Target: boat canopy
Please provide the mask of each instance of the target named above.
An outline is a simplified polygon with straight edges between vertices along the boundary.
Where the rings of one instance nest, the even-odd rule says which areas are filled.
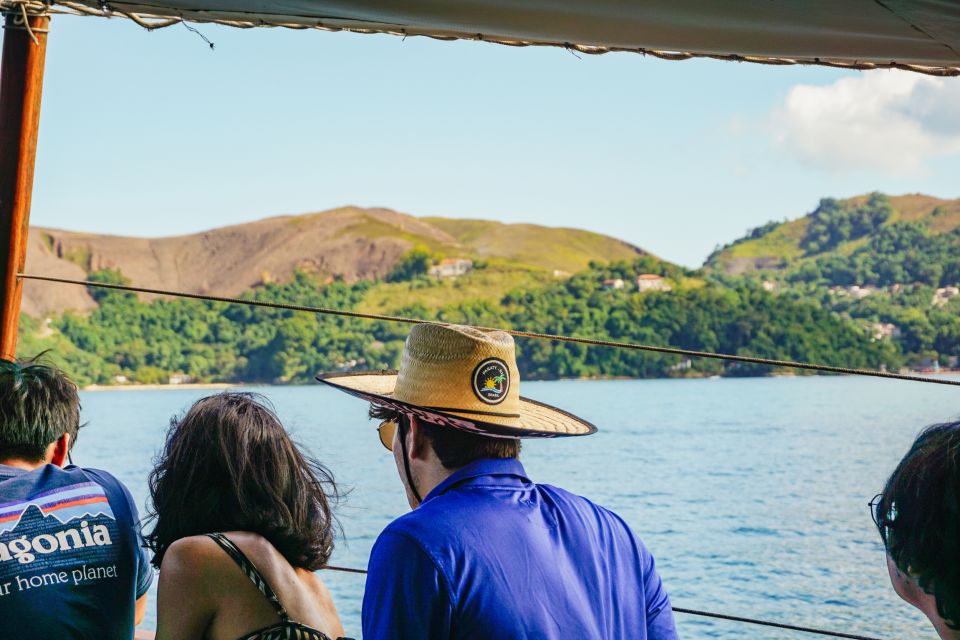
[[[897,67],[941,75],[960,75],[960,3],[955,0],[409,0],[99,0],[54,0],[54,9],[101,15],[126,15],[138,20],[167,19],[225,23],[237,26],[281,26],[480,40],[515,45],[552,45],[586,53],[630,51],[670,58],[711,57],[777,64],[819,64],[858,68]],[[0,7],[26,3],[31,8],[41,4],[38,0],[0,0]]]

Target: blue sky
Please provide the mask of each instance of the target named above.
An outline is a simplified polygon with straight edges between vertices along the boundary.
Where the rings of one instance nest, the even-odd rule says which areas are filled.
[[[276,29],[242,30],[198,24],[200,31],[217,45],[214,51],[183,25],[150,33],[126,21],[56,16],[51,25],[32,216],[34,225],[139,236],[175,235],[274,215],[317,211],[342,205],[383,206],[413,214],[481,218],[585,228],[623,238],[672,261],[698,266],[715,245],[739,237],[748,227],[809,212],[823,195],[842,197],[875,190],[891,193],[922,192],[949,198],[960,196],[960,79],[937,80],[894,72],[859,73],[807,67],[775,67],[707,61],[665,62],[630,54],[577,57],[563,49],[514,48],[481,43]]]

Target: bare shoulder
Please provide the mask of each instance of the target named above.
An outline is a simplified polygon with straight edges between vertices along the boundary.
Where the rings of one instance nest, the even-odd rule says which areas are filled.
[[[207,537],[202,535],[182,538],[175,541],[167,548],[164,554],[160,569],[161,578],[166,578],[166,582],[183,579],[195,580],[203,575],[212,562],[216,561],[217,548],[215,543]]]
[[[274,566],[288,566],[287,562],[271,542],[259,534],[245,531],[229,531],[222,534],[238,547],[243,554],[261,570],[266,570]]]
[[[216,548],[216,543],[206,536],[199,535],[181,538],[170,544],[165,551],[161,565],[161,570],[179,565],[207,560],[211,557]]]

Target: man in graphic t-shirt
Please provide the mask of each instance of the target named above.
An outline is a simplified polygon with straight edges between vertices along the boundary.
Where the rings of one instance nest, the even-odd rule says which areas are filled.
[[[137,512],[129,492],[117,479],[103,471],[81,468],[67,463],[79,429],[79,399],[76,386],[64,373],[40,361],[0,362],[0,640],[19,638],[130,640],[144,613],[152,574],[140,538]]]

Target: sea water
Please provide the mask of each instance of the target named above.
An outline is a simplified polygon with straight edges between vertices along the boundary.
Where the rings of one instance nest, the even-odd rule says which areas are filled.
[[[866,507],[922,426],[960,415],[960,389],[939,385],[849,377],[782,377],[743,379],[524,382],[523,394],[581,415],[600,427],[592,437],[524,442],[522,460],[533,480],[565,487],[621,514],[651,550],[674,605],[886,638],[935,638],[924,617],[896,597],[887,578],[883,550]],[[372,544],[386,523],[408,511],[391,455],[381,445],[363,403],[331,389],[314,386],[252,388],[270,399],[291,433],[327,465],[349,494],[337,509],[346,538],[338,542],[331,564],[364,568]],[[84,427],[73,456],[77,464],[109,469],[128,485],[142,509],[147,497],[146,478],[172,416],[209,391],[182,390],[82,392]],[[816,637],[677,613],[682,638],[768,639]],[[322,570],[348,634],[359,638],[364,576]],[[155,628],[155,586],[143,628]]]

